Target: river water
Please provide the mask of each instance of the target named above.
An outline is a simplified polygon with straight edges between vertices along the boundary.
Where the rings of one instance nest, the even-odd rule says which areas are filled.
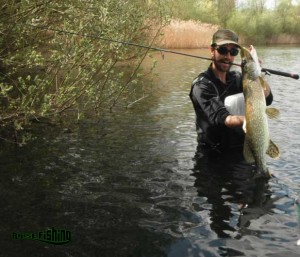
[[[137,102],[124,112],[116,112],[97,122],[86,122],[69,131],[43,130],[36,140],[19,149],[10,145],[1,148],[0,165],[0,237],[0,256],[80,256],[123,257],[250,256],[300,256],[300,247],[296,243],[300,236],[299,219],[296,201],[300,194],[299,184],[300,180],[300,129],[299,81],[274,75],[267,77],[275,98],[272,106],[280,109],[281,118],[270,121],[270,131],[273,139],[281,148],[281,158],[277,160],[268,159],[268,166],[275,177],[266,182],[254,182],[242,168],[237,168],[230,176],[208,172],[207,165],[198,153],[194,123],[194,111],[188,96],[191,82],[210,63],[198,59],[168,54],[162,59],[159,53],[154,53],[158,63],[153,81],[151,94],[143,100]],[[300,48],[282,47],[257,48],[265,68],[300,73],[299,57]],[[59,246],[31,240],[13,240],[12,233],[37,233],[51,228],[65,229],[71,232],[71,243]],[[197,55],[207,55],[208,50],[185,50],[184,52]],[[144,67],[148,67],[150,62],[146,61]]]

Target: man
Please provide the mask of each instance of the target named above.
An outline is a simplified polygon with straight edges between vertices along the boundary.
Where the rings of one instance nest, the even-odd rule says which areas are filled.
[[[190,97],[194,107],[196,115],[196,127],[198,135],[198,142],[202,149],[211,150],[219,152],[227,152],[237,148],[241,150],[244,142],[244,132],[242,128],[244,121],[244,115],[235,115],[226,108],[224,102],[226,97],[235,95],[243,92],[241,73],[236,71],[230,71],[234,58],[238,55],[239,51],[238,37],[235,32],[225,29],[220,29],[213,35],[212,39],[211,50],[212,62],[208,69],[197,77],[194,81],[191,88]],[[269,87],[265,91],[266,101],[267,105],[271,104],[273,100],[273,96]]]

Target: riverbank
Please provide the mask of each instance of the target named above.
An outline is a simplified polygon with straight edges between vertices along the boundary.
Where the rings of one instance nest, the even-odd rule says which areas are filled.
[[[212,35],[220,26],[210,24],[197,22],[192,20],[186,21],[176,20],[172,20],[171,23],[162,30],[162,36],[156,41],[156,45],[163,48],[174,49],[186,49],[205,48],[209,46],[211,42]],[[268,45],[297,44],[300,44],[300,36],[296,36],[287,34],[279,34],[281,35],[273,36],[266,40],[265,44]],[[243,45],[252,44],[256,43],[246,39],[240,34],[240,43]]]

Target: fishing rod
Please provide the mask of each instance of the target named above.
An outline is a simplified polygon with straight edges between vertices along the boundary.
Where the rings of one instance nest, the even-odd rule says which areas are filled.
[[[280,71],[270,69],[262,68],[261,71],[263,72],[270,73],[276,75],[287,77],[289,77],[297,80],[299,79],[299,75],[297,74],[288,73]]]
[[[43,26],[31,24],[25,24],[27,25],[34,28],[44,30],[49,30],[55,32],[83,37],[101,40],[109,42],[122,44],[125,45],[138,47],[150,50],[175,54],[190,57],[195,58],[212,61],[212,58],[189,54],[171,50],[167,49],[149,46],[135,43],[131,42],[112,39],[107,38],[88,34],[82,33],[73,32],[64,30],[51,28],[47,26]],[[281,76],[288,77],[298,80],[300,75],[280,71],[264,68],[260,70],[267,73]],[[241,66],[240,64],[232,63],[230,64],[237,66]]]
[[[146,49],[155,50],[155,51],[164,52],[181,55],[189,57],[197,58],[207,60],[211,60],[211,58],[204,57],[180,52],[161,48],[144,45],[126,41],[117,40],[88,34],[84,34],[75,32],[67,31],[58,29],[54,29],[47,26],[40,26],[31,24],[27,24],[27,25],[37,29],[48,30],[55,32],[78,36],[83,37],[95,39],[97,39],[109,42],[122,44],[125,45],[134,46]]]

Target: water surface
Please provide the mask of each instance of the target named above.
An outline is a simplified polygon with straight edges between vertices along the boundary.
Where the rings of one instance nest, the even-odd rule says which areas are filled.
[[[209,65],[207,61],[169,54],[164,54],[163,60],[158,52],[154,57],[159,60],[152,92],[147,98],[134,104],[126,111],[108,115],[98,122],[85,122],[68,133],[50,128],[43,128],[36,140],[22,148],[7,146],[1,149],[0,162],[0,216],[0,256],[99,256],[103,257],[218,256],[300,256],[300,247],[295,244],[300,236],[295,200],[299,197],[300,168],[299,93],[300,81],[273,75],[267,78],[274,94],[273,106],[281,110],[281,119],[269,121],[272,138],[280,147],[282,154],[278,161],[268,159],[268,165],[275,177],[266,183],[253,181],[249,176],[249,171],[238,165],[228,167],[224,163],[224,174],[210,172],[211,167],[198,155],[194,121],[194,112],[188,96],[192,80]],[[258,53],[266,68],[298,73],[300,66],[298,59],[300,48],[280,47],[258,48]],[[54,246],[36,241],[12,240],[12,232],[38,232],[53,227],[71,230],[72,242],[62,246]],[[184,50],[190,54],[208,55],[204,50]]]

